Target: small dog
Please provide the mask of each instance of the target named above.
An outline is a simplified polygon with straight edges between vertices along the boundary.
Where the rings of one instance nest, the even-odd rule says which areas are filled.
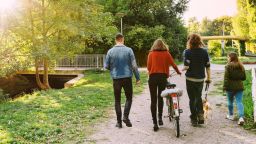
[[[204,99],[203,102],[204,118],[207,119],[208,117],[208,115],[211,109],[210,104],[207,99]]]

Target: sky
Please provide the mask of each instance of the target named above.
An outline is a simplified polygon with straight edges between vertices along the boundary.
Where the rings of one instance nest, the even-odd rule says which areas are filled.
[[[188,5],[188,9],[184,14],[184,19],[186,22],[189,18],[194,17],[195,17],[200,21],[205,17],[212,19],[225,15],[232,16],[234,16],[237,12],[236,0],[190,0],[189,4]]]

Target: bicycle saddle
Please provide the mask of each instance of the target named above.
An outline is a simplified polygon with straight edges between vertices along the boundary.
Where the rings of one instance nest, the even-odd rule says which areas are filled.
[[[169,82],[167,82],[166,87],[174,87],[172,88],[176,87],[176,84],[173,84]]]

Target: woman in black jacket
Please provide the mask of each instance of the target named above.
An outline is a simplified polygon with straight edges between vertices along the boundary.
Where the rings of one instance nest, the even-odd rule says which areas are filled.
[[[230,53],[228,56],[228,63],[225,68],[224,82],[223,89],[227,94],[228,104],[228,108],[229,112],[227,116],[227,119],[232,120],[234,120],[233,111],[233,105],[234,99],[236,99],[238,114],[239,112],[239,118],[238,123],[239,125],[243,125],[244,123],[244,118],[243,120],[244,114],[244,109],[242,101],[244,86],[243,87],[243,82],[246,78],[245,70],[241,62],[240,62],[236,53]]]

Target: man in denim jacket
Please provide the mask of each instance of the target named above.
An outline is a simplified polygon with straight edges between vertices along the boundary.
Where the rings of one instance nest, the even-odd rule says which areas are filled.
[[[123,88],[125,92],[126,100],[123,117],[123,121],[126,125],[128,127],[132,127],[132,125],[129,119],[129,114],[132,103],[133,88],[132,85],[132,76],[134,72],[136,79],[136,83],[139,84],[140,82],[140,77],[135,58],[134,54],[131,48],[125,46],[124,43],[124,38],[122,34],[117,34],[115,40],[116,41],[116,45],[108,51],[106,58],[105,66],[104,67],[109,70],[110,70],[111,76],[113,80],[113,84],[115,100],[115,109],[117,117],[117,122],[116,127],[121,128],[122,128],[122,117],[121,102],[120,104],[121,98],[121,89]]]

